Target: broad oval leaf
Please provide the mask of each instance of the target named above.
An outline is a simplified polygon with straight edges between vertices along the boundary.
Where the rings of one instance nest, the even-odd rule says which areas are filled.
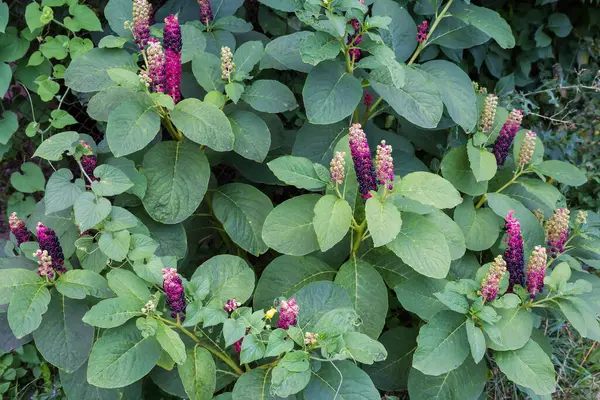
[[[403,177],[400,183],[399,193],[404,196],[423,204],[439,208],[453,208],[462,202],[462,199],[459,192],[454,188],[452,184],[445,179],[437,175],[427,172],[413,172]]]
[[[254,272],[243,259],[230,255],[218,255],[210,259],[197,268],[191,279],[202,278],[208,281],[210,285],[210,291],[205,301],[208,305],[213,299],[215,299],[225,302],[235,297],[239,302],[243,303],[250,298],[254,289],[255,281]]]
[[[327,195],[322,197],[315,205],[313,223],[321,251],[325,252],[331,248],[345,237],[352,223],[352,209],[346,200],[338,198],[332,195]]]
[[[182,365],[178,367],[178,372],[186,392],[190,399],[205,400],[209,400],[213,398],[213,393],[216,387],[216,378],[215,380],[216,368],[215,363],[211,354],[205,349],[196,345],[193,349],[188,349],[187,352],[186,362]]]
[[[338,397],[347,400],[380,400],[380,395],[367,374],[350,361],[336,361],[335,366],[329,362],[323,363],[318,371],[313,372],[314,376],[304,391],[305,398],[314,399],[326,399]]]

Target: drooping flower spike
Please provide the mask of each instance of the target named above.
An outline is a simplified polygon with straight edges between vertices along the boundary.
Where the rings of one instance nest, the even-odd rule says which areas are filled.
[[[14,235],[18,246],[25,242],[30,241],[31,237],[30,233],[27,229],[24,221],[18,218],[16,212],[12,212],[9,218],[9,225],[11,233]]]
[[[510,210],[507,215],[506,220],[506,226],[507,236],[506,241],[508,246],[504,254],[509,274],[509,290],[512,291],[514,285],[519,285],[524,286],[525,282],[524,267],[524,252],[523,248],[524,244],[519,221],[514,216],[514,211]]]
[[[535,150],[536,140],[536,133],[530,130],[525,135],[521,144],[517,166],[520,170],[521,169],[528,165],[531,161],[533,154]]]
[[[482,132],[489,135],[491,132],[497,109],[498,99],[494,94],[489,94],[486,98],[480,120],[479,129]]]
[[[429,24],[428,20],[423,20],[423,22],[419,25],[418,26],[418,30],[416,40],[420,43],[422,43],[426,40],[430,30]]]
[[[372,190],[377,191],[376,174],[366,136],[360,124],[356,123],[349,128],[349,135],[350,149],[359,186],[359,190],[363,199],[367,199],[371,197],[370,191]]]
[[[570,214],[570,210],[566,207],[561,209],[557,209],[554,214],[544,225],[547,244],[549,247],[552,258],[555,258],[559,255],[564,252],[565,248],[564,247],[568,237]]]
[[[345,162],[344,158],[345,156],[345,152],[337,152],[334,158],[331,160],[330,165],[331,180],[337,184],[343,184],[345,176]]]
[[[164,268],[162,271],[164,280],[163,283],[163,288],[165,291],[167,305],[172,312],[171,316],[176,319],[178,315],[181,320],[185,319],[186,306],[186,302],[183,284],[181,279],[174,268]]]
[[[493,150],[498,166],[503,166],[508,155],[510,147],[512,144],[515,136],[521,125],[523,115],[522,110],[517,109],[513,109],[501,130],[499,134]]]
[[[144,50],[150,35],[150,26],[152,23],[152,12],[153,14],[152,5],[146,0],[134,0],[133,5],[133,33],[136,44],[139,46],[140,50]]]
[[[507,270],[506,263],[502,257],[502,255],[498,255],[494,260],[491,265],[487,273],[481,283],[481,288],[480,292],[486,302],[492,301],[497,298],[500,283],[505,274]]]
[[[53,269],[60,273],[66,272],[66,268],[64,266],[64,254],[55,231],[45,226],[39,221],[35,232],[38,239],[39,248],[42,252],[46,251],[51,258]]]
[[[527,288],[532,299],[536,297],[537,293],[542,292],[544,285],[544,278],[546,273],[547,261],[547,257],[546,248],[541,246],[536,246],[532,252],[527,268]]]
[[[299,308],[294,298],[287,300],[282,300],[279,305],[279,313],[278,328],[284,329],[288,329],[291,325],[296,325]]]
[[[208,25],[212,22],[213,18],[213,14],[212,9],[210,4],[210,0],[198,0],[198,4],[200,5],[200,21],[204,26]]]
[[[377,146],[377,149],[375,161],[375,165],[377,178],[380,185],[387,185],[388,191],[393,189],[394,174],[394,170],[393,159],[391,155],[392,151],[392,145],[387,145],[385,140],[382,140],[380,145]]]
[[[165,18],[165,23],[163,37],[163,47],[165,55],[165,93],[171,97],[176,104],[181,100],[181,75],[182,71],[181,62],[182,40],[181,31],[177,16],[171,15]]]

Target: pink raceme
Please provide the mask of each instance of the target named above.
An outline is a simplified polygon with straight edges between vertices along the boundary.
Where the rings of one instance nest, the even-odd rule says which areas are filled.
[[[427,38],[430,29],[428,20],[423,20],[423,22],[419,25],[418,26],[418,30],[416,39],[419,43],[423,43]]]
[[[331,160],[330,165],[331,180],[337,184],[343,184],[345,176],[345,152],[337,152],[334,158]]]
[[[294,298],[287,300],[282,300],[279,305],[279,313],[278,328],[284,329],[288,329],[291,325],[296,325],[299,308]]]
[[[387,185],[388,191],[393,189],[394,174],[394,170],[393,159],[391,155],[392,151],[392,145],[387,145],[385,140],[382,140],[380,145],[377,146],[375,161],[375,166],[377,179],[380,185]]]
[[[154,38],[150,38],[148,44],[147,54],[148,64],[148,69],[147,74],[149,87],[152,92],[161,93],[165,91],[166,65],[165,55],[161,44],[159,40]]]
[[[356,123],[349,128],[349,135],[350,149],[359,186],[359,190],[363,199],[367,199],[371,197],[370,191],[372,190],[377,191],[376,174],[366,136],[360,124]]]
[[[146,44],[147,44],[150,34],[150,26],[152,22],[152,5],[146,0],[134,0],[133,5],[133,33],[136,44],[139,46],[140,50],[144,50]]]
[[[57,272],[62,273],[66,272],[66,268],[64,266],[64,254],[58,238],[54,230],[45,226],[42,222],[38,222],[36,233],[38,240],[39,247],[42,252],[46,251],[51,258],[53,269]]]
[[[484,299],[488,302],[493,301],[497,297],[499,289],[499,285],[507,270],[506,263],[502,257],[502,255],[498,255],[494,260],[484,278],[481,283],[481,287],[480,292]]]
[[[569,229],[570,211],[568,208],[557,209],[553,215],[544,225],[546,238],[552,258],[556,258],[559,255],[564,252],[565,248],[564,247],[568,238]]]
[[[19,247],[22,243],[30,241],[31,235],[29,231],[27,230],[25,222],[17,217],[17,212],[12,212],[9,218],[9,225],[11,233],[14,235]]]
[[[537,294],[543,290],[544,285],[544,281],[547,265],[547,257],[546,248],[537,245],[532,252],[527,268],[527,287],[531,298],[535,298]]]
[[[181,60],[182,40],[181,31],[177,16],[171,15],[165,18],[165,22],[163,38],[163,45],[165,56],[165,93],[169,95],[176,104],[181,100],[181,72],[182,74]]]
[[[164,280],[163,283],[163,288],[165,291],[167,305],[172,312],[171,316],[176,319],[178,315],[181,320],[185,319],[186,306],[186,302],[183,284],[181,279],[174,268],[164,268],[162,271]]]
[[[198,0],[198,2],[200,6],[200,21],[204,26],[208,25],[212,22],[213,18],[213,16],[212,9],[210,4],[210,0]]]
[[[513,109],[501,130],[494,147],[493,152],[496,158],[498,167],[504,165],[509,152],[510,147],[512,144],[515,136],[521,125],[523,115],[522,114],[522,110],[517,109]]]
[[[39,259],[38,264],[39,265],[37,273],[39,277],[46,277],[51,280],[55,278],[55,273],[54,269],[52,265],[52,259],[47,250],[43,251],[39,249],[32,255]]]
[[[506,241],[508,246],[504,254],[504,259],[506,260],[507,268],[509,275],[509,291],[512,291],[514,285],[519,285],[524,286],[525,282],[524,269],[524,252],[523,248],[524,244],[519,221],[514,216],[514,211],[510,210],[506,217],[506,226],[507,236]]]
[[[236,298],[232,298],[226,302],[223,308],[226,312],[230,313],[238,309],[241,305],[241,303],[236,301],[238,300]]]
[[[489,94],[486,98],[483,110],[480,118],[479,129],[482,132],[489,135],[491,133],[493,124],[495,117],[497,108],[498,98],[493,94]]]
[[[531,161],[533,154],[535,150],[536,140],[536,133],[530,130],[526,134],[522,141],[517,164],[518,168],[521,169],[528,165]]]

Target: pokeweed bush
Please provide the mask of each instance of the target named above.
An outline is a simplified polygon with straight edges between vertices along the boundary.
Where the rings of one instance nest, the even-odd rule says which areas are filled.
[[[330,399],[373,399],[407,390],[411,399],[476,399],[482,394],[490,370],[501,371],[529,396],[547,397],[556,390],[550,347],[541,328],[549,316],[565,319],[583,336],[600,341],[600,281],[589,269],[600,267],[600,217],[584,210],[568,210],[561,192],[546,179],[575,187],[586,183],[585,173],[567,162],[543,159],[544,145],[534,132],[523,127],[523,111],[499,107],[497,97],[478,87],[458,65],[441,58],[419,63],[432,44],[474,35],[508,49],[516,44],[510,27],[495,11],[459,0],[410,4],[388,0],[263,0],[259,2],[234,0],[169,1],[157,10],[145,0],[110,0],[103,13],[113,34],[102,36],[96,47],[74,58],[64,72],[64,85],[81,100],[105,137],[99,142],[74,130],[45,135],[34,156],[56,170],[46,182],[44,196],[29,216],[11,214],[11,241],[6,245],[0,281],[0,304],[7,304],[6,320],[15,339],[32,340],[46,361],[59,368],[63,390],[69,398],[141,398],[144,380],[175,396],[197,399]]]

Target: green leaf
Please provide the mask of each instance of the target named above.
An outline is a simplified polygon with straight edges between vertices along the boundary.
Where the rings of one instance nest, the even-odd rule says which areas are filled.
[[[74,372],[87,360],[94,338],[94,329],[82,322],[82,318],[88,309],[85,303],[69,299],[58,294],[54,294],[49,304],[48,311],[44,316],[39,329],[34,332],[35,343],[42,356],[53,365],[67,372]]]
[[[588,181],[585,173],[573,165],[564,161],[554,160],[547,160],[534,167],[534,171],[550,177],[564,184],[572,186],[579,186],[584,184]]]
[[[103,388],[114,388],[126,386],[142,378],[150,372],[160,358],[161,348],[155,337],[151,336],[144,338],[133,321],[124,326],[107,331],[93,346],[88,363],[87,379],[90,384]]]
[[[121,68],[109,68],[107,72],[111,80],[116,84],[127,88],[133,90],[139,89],[142,84],[141,84],[139,75],[135,72],[127,69]]]
[[[94,193],[100,196],[114,196],[123,193],[134,186],[133,182],[119,169],[113,166],[107,164],[103,164],[94,169],[94,176],[100,180],[92,182],[92,189]]]
[[[119,48],[117,49],[123,48],[123,47],[128,40],[127,38],[117,37],[112,35],[108,35],[106,36],[105,36],[99,41],[98,46],[100,48]],[[105,13],[107,12],[108,6],[105,9]]]
[[[311,282],[290,297],[296,298],[296,302],[304,312],[298,314],[298,321],[297,325],[303,332],[314,332],[316,324],[324,315],[331,311],[338,309],[349,309],[355,317],[357,315],[353,310],[353,303],[348,294],[345,288],[328,281]]]
[[[136,227],[138,224],[138,219],[131,213],[125,209],[117,206],[113,206],[109,215],[105,221],[104,226],[104,230],[114,232],[122,230]]]
[[[343,335],[343,339],[346,349],[350,355],[350,358],[356,361],[364,364],[371,365],[375,362],[379,362],[385,360],[387,357],[387,352],[384,346],[377,341],[364,334],[356,332],[348,332]]]
[[[47,102],[53,99],[55,95],[59,92],[60,86],[57,82],[53,81],[50,77],[44,75],[35,79],[34,83],[38,85],[36,92],[39,95],[43,102]]]
[[[288,338],[288,334],[287,331],[279,328],[277,328],[270,333],[266,350],[265,357],[270,357],[277,356],[283,353],[291,351],[294,347],[294,341]]]
[[[281,398],[279,396],[271,395],[271,386],[269,376],[269,372],[272,370],[255,368],[243,374],[235,383],[232,394],[232,400],[276,400]]]
[[[49,215],[71,207],[75,201],[83,192],[85,186],[83,180],[79,179],[75,179],[75,183],[71,183],[73,176],[70,170],[63,168],[55,172],[50,178],[46,187],[45,198],[43,203],[37,203],[45,206],[45,213],[42,209],[42,215]]]
[[[76,37],[71,39],[69,45],[69,50],[72,61],[73,60],[91,50],[92,50],[94,46],[92,41],[89,39],[84,39]],[[139,84],[139,77],[138,82]]]
[[[429,320],[440,311],[447,310],[447,307],[433,294],[444,290],[447,280],[432,279],[421,275],[415,274],[402,282],[394,288],[399,301],[406,310],[414,313],[424,320]]]
[[[42,54],[40,50],[36,51],[31,55],[27,64],[28,68],[30,66],[39,66],[46,59]],[[12,72],[11,70],[11,74],[12,76]]]
[[[394,204],[389,201],[383,201],[377,196],[373,196],[366,201],[365,212],[369,230],[375,247],[386,245],[395,239],[400,231],[402,225],[402,221],[400,213]]]
[[[360,101],[362,96],[362,87],[360,81],[351,74],[348,74],[342,63],[331,61],[326,61],[318,65],[312,70],[308,76],[302,93],[308,119],[312,124],[331,124],[340,121],[352,113]]]
[[[43,141],[34,154],[33,157],[39,157],[51,161],[58,161],[62,159],[62,154],[66,151],[72,151],[74,148],[74,143],[79,140],[79,134],[73,131],[69,131],[56,134]]]
[[[307,194],[291,198],[277,206],[267,217],[264,224],[262,236],[264,241],[267,245],[280,253],[299,256],[308,254],[319,249],[317,237],[313,225],[314,208],[321,195]]]
[[[286,35],[277,37],[271,41],[266,45],[265,52],[266,57],[261,60],[260,68],[263,69],[273,68],[279,70],[293,70],[305,73],[309,73],[312,69],[312,65],[306,63],[301,56],[301,52],[298,51],[302,46],[305,39],[312,34],[307,31],[301,31]],[[339,54],[339,45],[338,52]]]
[[[478,182],[488,181],[493,178],[497,171],[497,162],[495,156],[485,148],[477,147],[473,145],[472,141],[467,142],[467,152],[472,172]]]
[[[141,311],[142,307],[137,299],[126,297],[118,297],[116,298],[111,298],[101,301],[91,308],[83,317],[83,321],[87,324],[101,328],[112,328],[120,326],[129,320],[134,317],[144,315]]]
[[[324,32],[318,31],[305,36],[301,41],[300,46],[300,50],[301,60],[305,63],[315,66],[321,62],[327,60],[331,60],[335,59],[342,49],[339,39]]]
[[[457,18],[469,25],[476,27],[479,30],[490,36],[504,49],[513,48],[515,45],[515,40],[513,36],[511,28],[507,22],[495,11],[489,8],[479,7],[472,4],[466,4],[462,2],[458,2],[453,4],[449,11],[453,17]]]
[[[245,250],[257,256],[269,250],[262,238],[262,230],[264,222],[267,216],[273,208],[270,199],[260,191],[252,186],[239,183],[234,183],[220,187],[214,194],[212,200],[214,216],[222,223],[224,229],[234,242]]]
[[[341,399],[350,400],[380,400],[380,394],[374,386],[369,377],[366,373],[350,361],[338,361],[334,364],[329,362],[323,363],[318,371],[313,371],[313,377],[304,391],[304,397],[308,399],[332,399],[337,396]]]
[[[27,52],[30,44],[28,40],[18,35],[18,30],[14,27],[10,26],[6,28],[4,35],[0,35],[0,62],[13,62],[18,60],[24,56]]]
[[[106,138],[109,146],[113,154],[117,157],[128,155],[144,148],[152,141],[160,129],[160,115],[157,113],[153,104],[134,101],[128,101],[111,111],[108,117],[108,122],[106,130]]]
[[[233,145],[233,150],[245,158],[258,162],[263,162],[266,157],[271,145],[271,133],[266,123],[259,117],[253,113],[245,111],[236,111],[228,115],[235,141]]]
[[[227,96],[232,100],[234,104],[238,103],[241,97],[241,96],[245,89],[245,85],[235,82],[225,84],[225,91]],[[234,136],[238,137],[237,136],[234,130]],[[234,128],[232,125],[232,131]],[[230,123],[232,122],[230,119]],[[235,142],[234,147],[235,149]]]
[[[548,17],[548,21],[547,26],[555,35],[562,38],[568,36],[571,31],[573,27],[569,18],[566,14],[562,13],[553,13]]]
[[[136,274],[143,279],[152,284],[157,285],[161,285],[164,279],[162,274],[162,270],[165,266],[163,260],[159,257],[155,255],[151,255],[151,256],[145,259],[133,262],[133,269]]]
[[[105,278],[95,272],[87,270],[70,270],[63,274],[62,274],[56,282],[56,287],[59,292],[65,296],[72,299],[83,299],[88,295],[100,298],[107,298],[113,295]]]
[[[159,246],[158,242],[148,236],[141,234],[133,234],[131,237],[131,244],[128,256],[129,259],[135,261],[142,260],[150,257],[154,255]],[[114,209],[118,207],[113,207]]]
[[[110,87],[94,95],[90,100],[87,106],[88,114],[93,118],[99,121],[107,122],[109,118],[110,112],[121,106],[126,101],[131,101],[132,99],[136,99],[140,102],[144,102],[147,98],[147,94],[135,93],[127,88],[119,86],[113,86],[115,87]]]
[[[480,328],[475,325],[472,319],[467,319],[466,324],[466,330],[472,356],[474,361],[478,364],[483,358],[487,349],[486,344],[485,338]]]
[[[194,142],[207,146],[216,151],[228,151],[233,149],[234,141],[234,135],[229,121],[223,112],[218,108],[212,104],[195,99],[187,99],[178,103],[170,114],[173,122],[183,133],[187,137]]]
[[[216,368],[215,363],[210,353],[205,349],[196,345],[193,349],[188,349],[185,363],[178,367],[178,372],[186,392],[190,399],[207,400],[211,400],[216,387],[216,379],[215,381]]]
[[[204,52],[206,53],[201,53],[195,54],[192,60],[192,68],[193,74],[200,86],[208,92],[215,90],[214,91],[222,92],[224,86],[221,77],[221,65],[220,58],[212,54]]]
[[[358,331],[366,334],[375,340],[380,334],[384,326],[388,308],[388,301],[387,290],[384,281],[376,270],[366,262],[361,260],[351,259],[342,265],[335,278],[335,282],[345,288],[349,295],[352,301],[354,309],[362,320],[362,324],[358,327]]]
[[[77,242],[77,248],[76,253],[81,265],[84,270],[89,270],[98,273],[102,272],[107,265],[109,260],[107,256],[103,252],[99,250],[99,245],[95,242],[91,236],[86,235],[79,238]]]
[[[463,202],[459,192],[453,187],[451,183],[437,175],[427,172],[413,172],[403,177],[400,183],[399,193],[404,196],[417,201],[423,204],[432,206],[438,208],[452,208]]]
[[[485,208],[476,210],[469,199],[455,208],[454,219],[463,232],[467,249],[475,251],[480,251],[488,249],[495,243],[500,233],[500,229],[497,218],[491,209]]]
[[[183,43],[181,54],[181,59],[182,63],[186,63],[192,60],[195,54],[200,53],[205,51],[206,45],[206,40],[202,33],[202,31],[192,24],[185,24],[181,26],[182,43]]]
[[[432,223],[425,218],[416,214],[410,213],[403,213],[403,219],[402,228],[396,239],[387,245],[393,252],[416,271],[424,275],[434,278],[444,278],[448,273],[451,261],[450,252],[444,236],[440,230]]]
[[[266,309],[272,306],[274,300],[280,297],[290,298],[295,293],[303,287],[312,282],[323,280],[332,280],[337,272],[334,269],[323,261],[311,256],[297,257],[282,255],[273,260],[265,269],[262,273],[256,288],[253,303],[256,309]]]
[[[74,210],[75,220],[81,232],[85,231],[92,228],[105,219],[111,213],[111,204],[109,200],[102,197],[97,198],[93,193],[87,192],[80,195],[74,203]]]
[[[107,278],[110,289],[118,296],[122,298],[126,297],[136,299],[140,307],[141,308],[150,298],[150,293],[145,282],[138,277],[133,272],[122,269],[113,269],[107,274]]]
[[[467,150],[465,146],[453,148],[449,153],[447,153],[444,157],[441,164],[442,175],[453,184],[455,188],[466,194],[474,196],[481,195],[487,191],[488,183],[487,181],[477,182],[476,178],[471,169]]]
[[[391,22],[388,26],[388,29],[380,29],[379,33],[384,42],[394,51],[396,58],[400,61],[404,61],[411,56],[418,44],[414,39],[417,34],[417,27],[413,19],[408,12],[406,8],[390,0],[379,0],[373,5],[372,12],[372,16],[383,16],[391,18]]]
[[[468,357],[459,367],[445,374],[434,376],[423,374],[418,370],[413,368],[410,372],[408,386],[411,399],[418,400],[445,400],[474,399],[479,398],[486,384],[487,370],[485,363],[476,364]]]
[[[78,4],[69,7],[69,11],[73,18],[74,22],[82,29],[89,31],[102,31],[102,28],[99,19],[91,9],[84,5]],[[76,33],[79,29],[75,31]]]
[[[451,311],[442,311],[432,317],[428,324],[421,328],[417,339],[418,345],[413,358],[413,367],[429,375],[440,375],[449,372],[462,364],[469,354],[469,344],[465,329],[466,321],[465,316]]]
[[[308,369],[300,372],[287,369],[280,363],[272,370],[271,390],[278,396],[286,398],[303,390],[309,382],[311,378],[311,371]],[[295,352],[286,354],[284,358],[292,354],[301,353],[297,351]]]
[[[240,80],[244,79],[254,68],[255,65],[259,63],[263,56],[264,52],[264,47],[261,41],[248,41],[240,46],[234,53],[233,59],[235,66],[235,70],[233,77]]]
[[[442,116],[443,110],[443,104],[441,95],[437,85],[430,81],[422,72],[410,68],[404,68],[405,76],[405,85],[400,89],[374,82],[372,84],[373,89],[399,114],[415,125],[425,128],[436,128]]]
[[[467,314],[469,310],[469,303],[466,297],[456,292],[450,291],[446,291],[439,293],[434,293],[435,296],[447,307],[451,310],[463,314]]]
[[[12,173],[10,177],[11,185],[17,190],[24,193],[32,193],[44,190],[45,178],[39,166],[31,162],[27,162],[20,165],[23,174],[17,171]]]
[[[205,154],[199,147],[188,142],[181,142],[169,141],[159,143],[146,153],[143,164],[143,172],[148,182],[148,187],[143,201],[144,207],[150,216],[157,221],[169,224],[173,224],[183,221],[197,209],[206,192],[210,175],[210,168]]]
[[[251,86],[247,87],[242,96],[242,100],[249,104],[253,108],[258,111],[269,113],[277,113],[294,110],[298,105],[294,96],[290,89],[278,81],[272,80],[256,80]]]
[[[250,298],[254,289],[255,281],[254,273],[243,259],[230,255],[218,255],[203,263],[192,275],[192,279],[199,278],[210,281],[210,290],[209,294],[205,300],[207,304],[214,300],[219,300],[223,303],[235,297],[239,302],[244,303]]]
[[[9,12],[8,5],[2,2],[1,4],[0,2],[0,33],[4,33],[5,31],[6,26],[8,22],[9,16]]]
[[[436,225],[444,235],[450,251],[451,259],[456,260],[461,258],[465,254],[466,248],[465,238],[461,229],[451,218],[439,209],[437,212],[433,212],[426,215],[425,218]]]
[[[73,90],[86,93],[100,91],[114,84],[108,75],[107,70],[111,68],[122,68],[134,70],[136,68],[134,60],[127,51],[120,49],[93,49],[72,61],[65,72],[65,84]]]
[[[12,136],[17,130],[19,126],[17,115],[13,112],[7,109],[2,116],[3,117],[0,121],[0,144],[5,145],[7,144]],[[1,66],[7,64],[0,64],[0,73],[2,73]],[[10,82],[11,75],[10,74],[7,81]],[[8,84],[4,92],[8,89]],[[0,93],[2,93],[2,88],[0,88]]]
[[[178,333],[173,330],[162,322],[159,320],[155,334],[156,339],[159,343],[164,351],[178,364],[181,365],[186,362],[186,351],[185,346]],[[178,368],[180,372],[185,366],[184,366]]]
[[[110,400],[119,400],[121,394],[119,390],[115,389],[102,389],[89,384],[86,377],[88,366],[87,362],[84,362],[76,371],[70,374],[63,370],[60,370],[60,379],[64,393],[68,398],[79,399]]]
[[[490,340],[487,346],[495,350],[515,350],[524,346],[527,342],[531,334],[533,327],[533,318],[531,313],[521,308],[514,308],[512,309],[497,309],[498,315],[502,317],[494,326],[494,330],[498,333],[498,342],[495,337],[490,336]],[[487,334],[487,326],[484,324],[484,329]]]
[[[495,360],[501,371],[512,381],[520,385],[530,388],[538,395],[548,395],[555,392],[555,373],[553,363],[540,346],[534,340],[529,340],[523,347],[517,350],[498,352],[494,352]]]
[[[379,340],[384,347],[387,353],[387,358],[371,365],[364,365],[363,369],[371,378],[375,386],[380,390],[391,391],[405,390],[407,387],[408,378],[412,363],[412,355],[416,347],[416,338],[419,330],[413,328],[395,327],[382,334]]]
[[[118,158],[113,157],[105,161],[106,164],[112,165],[118,168],[127,175],[127,176],[135,185],[126,192],[135,195],[141,199],[143,199],[147,189],[147,179],[142,173],[138,171],[134,162],[124,157]]]
[[[125,21],[133,21],[133,9],[131,0],[109,0],[104,10],[104,15],[108,22],[111,29],[120,36],[124,38],[131,38],[132,35],[130,30],[125,28],[124,25]]]
[[[289,156],[283,156],[267,163],[270,170],[274,173],[277,178],[286,183],[297,187],[301,189],[316,190],[323,189],[327,183],[319,174],[319,170],[323,168],[318,164],[314,164],[309,160],[303,157]]]
[[[102,233],[98,242],[100,250],[110,258],[116,261],[123,261],[126,257],[129,249],[131,237],[129,231],[125,230],[117,232],[106,232]]]
[[[15,292],[22,289],[37,288],[41,282],[41,280],[34,271],[16,268],[9,268],[7,269],[2,269],[2,278],[0,281],[0,304],[4,305],[9,303],[11,298]]]
[[[264,357],[264,354],[266,349],[265,345],[257,334],[250,334],[246,336],[245,335],[242,345],[240,356],[240,363],[246,364],[247,363],[258,360]]]
[[[25,12],[25,20],[30,31],[34,31],[46,24],[41,21],[42,16],[42,12],[40,6],[37,2],[32,2],[26,7]],[[4,33],[4,28],[3,31]]]
[[[51,299],[50,293],[43,282],[38,281],[37,285],[32,285],[22,286],[15,291],[11,298],[7,313],[9,325],[15,337],[21,338],[29,334],[38,328],[42,321],[42,316],[48,309],[48,305]]]
[[[69,113],[63,110],[53,110],[51,113],[52,120],[51,121],[51,125],[57,129],[61,129],[66,126],[76,124],[77,122]]]
[[[345,237],[350,227],[352,220],[352,210],[349,204],[344,200],[332,195],[327,195],[320,198],[315,206],[314,213],[313,224],[317,237],[321,251],[325,252],[331,248]]]

